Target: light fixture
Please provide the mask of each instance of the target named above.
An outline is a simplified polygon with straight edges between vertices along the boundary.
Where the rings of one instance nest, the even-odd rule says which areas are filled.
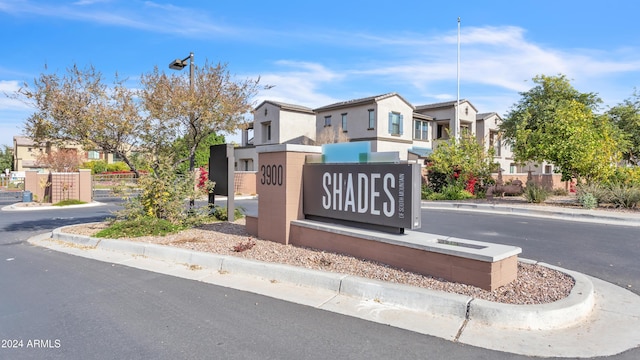
[[[194,61],[194,53],[190,52],[189,56],[183,59],[176,59],[169,64],[169,68],[173,70],[177,70],[179,71],[183,69],[187,66],[187,59],[189,62],[190,77],[189,75],[190,82],[190,86],[192,89],[193,83]]]
[[[176,59],[169,64],[169,68],[175,70],[182,70],[187,65],[186,63],[186,59],[180,60],[181,59]]]

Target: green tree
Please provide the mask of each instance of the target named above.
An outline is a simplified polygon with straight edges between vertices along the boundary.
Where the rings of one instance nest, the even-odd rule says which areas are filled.
[[[6,145],[1,146],[4,147],[4,151],[1,147],[0,149],[0,173],[4,173],[5,169],[13,170],[13,153],[12,148]]]
[[[624,135],[627,141],[624,145],[623,150],[623,158],[636,165],[640,165],[640,95],[636,90],[631,98],[626,100],[622,103],[611,108],[607,113],[613,122],[621,131]]]
[[[465,131],[459,139],[453,138],[447,141],[440,142],[431,155],[428,169],[429,173],[428,175],[434,191],[440,192],[445,185],[458,185],[464,188],[468,185],[470,181],[481,184],[486,183],[491,177],[491,173],[495,168],[493,161],[494,149],[490,147],[487,151],[477,140],[472,134]]]
[[[589,181],[593,179],[605,178],[612,172],[620,154],[619,149],[621,138],[620,133],[606,115],[597,115],[598,105],[602,102],[595,93],[581,93],[574,89],[565,75],[553,76],[540,75],[532,79],[536,86],[526,92],[521,93],[521,100],[513,106],[501,125],[505,140],[513,145],[515,159],[520,162],[533,161],[538,162],[547,161],[553,163],[561,172],[565,180],[572,178],[585,178]]]
[[[225,137],[222,135],[218,135],[213,133],[203,139],[196,150],[194,160],[194,166],[197,168],[202,167],[206,168],[209,163],[210,149],[211,145],[225,144]],[[181,138],[176,140],[174,144],[175,152],[174,163],[177,163],[179,159],[189,158],[189,150],[187,147],[185,138]],[[177,168],[178,172],[184,174],[188,173],[189,169],[189,164],[186,162],[180,162]]]

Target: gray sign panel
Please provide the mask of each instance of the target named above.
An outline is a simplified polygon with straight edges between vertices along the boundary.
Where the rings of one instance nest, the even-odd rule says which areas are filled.
[[[420,210],[420,164],[305,164],[303,170],[303,210],[305,215],[309,215],[388,227],[414,229],[421,226]]]

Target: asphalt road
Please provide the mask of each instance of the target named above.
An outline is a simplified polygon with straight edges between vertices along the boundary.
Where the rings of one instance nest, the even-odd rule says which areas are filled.
[[[68,255],[32,246],[23,241],[30,236],[64,225],[98,220],[109,215],[116,205],[88,209],[0,213],[0,341],[22,340],[22,348],[0,348],[0,359],[76,359],[99,358],[162,359],[325,359],[329,358],[364,359],[522,359],[526,357],[476,348],[253,294]],[[430,210],[423,215],[424,231],[509,243],[523,247],[523,257],[542,260],[586,273],[599,271],[602,278],[619,276],[626,281],[640,278],[637,266],[631,265],[638,254],[638,248],[630,238],[638,229],[521,218],[511,216],[487,217],[474,214]],[[626,240],[616,242],[617,250],[611,250],[610,242],[597,240],[600,235],[611,233]],[[619,359],[640,359],[640,351],[636,349],[615,357]],[[627,270],[616,264],[631,264]],[[562,233],[561,239],[548,235]]]
[[[422,227],[420,231],[476,240],[519,246],[523,251],[520,257],[540,261],[590,275],[626,288],[640,295],[640,231],[637,227],[621,226],[518,216],[444,210],[422,210]]]

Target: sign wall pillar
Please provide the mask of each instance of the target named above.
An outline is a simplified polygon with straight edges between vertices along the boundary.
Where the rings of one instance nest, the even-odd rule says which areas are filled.
[[[320,147],[288,144],[262,146],[258,148],[259,157],[256,178],[256,188],[259,195],[258,216],[258,238],[265,239],[289,245],[290,221],[304,218],[302,203],[303,166],[307,155],[320,153]]]

